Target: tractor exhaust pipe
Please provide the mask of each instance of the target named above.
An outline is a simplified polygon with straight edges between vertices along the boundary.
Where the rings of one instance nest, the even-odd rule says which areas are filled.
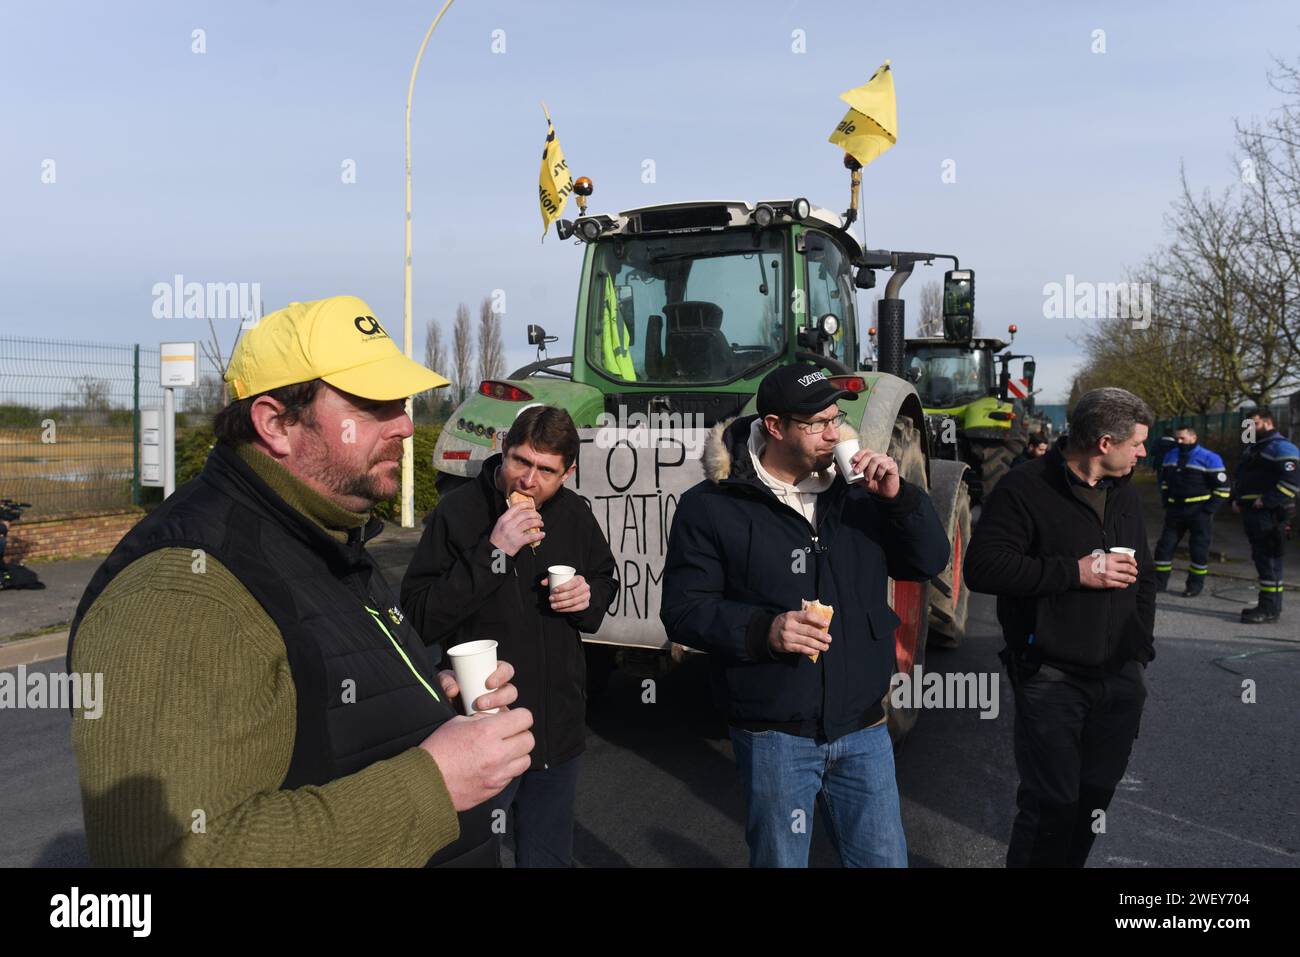
[[[899,377],[903,377],[905,357],[905,343],[904,302],[899,296],[902,286],[910,276],[913,268],[913,262],[906,262],[899,265],[887,283],[885,295],[879,302],[877,324],[878,334],[878,370]]]

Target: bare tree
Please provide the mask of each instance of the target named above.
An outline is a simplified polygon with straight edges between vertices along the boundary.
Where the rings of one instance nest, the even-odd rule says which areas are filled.
[[[429,319],[426,324],[425,357],[426,367],[451,381],[452,373],[448,367],[446,348],[443,341],[440,323],[434,319]],[[454,385],[447,388],[435,390],[427,398],[427,406],[437,419],[441,420],[443,411],[450,394],[454,389]]]
[[[921,337],[939,337],[943,335],[943,290],[942,283],[936,280],[928,282],[921,288],[919,308],[920,316],[916,336]]]
[[[453,332],[452,355],[452,387],[455,391],[457,403],[462,402],[468,393],[474,362],[474,345],[470,311],[466,305],[462,303],[457,306]]]
[[[73,390],[69,395],[70,400],[82,411],[91,412],[100,412],[108,410],[111,404],[111,386],[108,381],[88,374],[83,374],[74,379]]]
[[[446,349],[443,343],[441,327],[437,320],[431,319],[426,322],[425,364],[428,369],[448,378]]]
[[[484,380],[498,378],[504,373],[504,350],[501,331],[500,316],[494,312],[491,297],[486,297],[480,302],[478,337],[478,365],[479,377]]]
[[[195,387],[184,390],[182,405],[185,412],[206,413],[216,413],[226,404],[226,385],[221,375],[202,374]]]
[[[1275,61],[1272,85],[1289,100],[1265,122],[1237,126],[1239,184],[1220,193],[1195,192],[1183,173],[1180,192],[1166,217],[1167,240],[1136,273],[1136,278],[1151,285],[1154,308],[1149,324],[1133,324],[1124,319],[1102,321],[1080,340],[1088,362],[1076,381],[1076,389],[1116,383],[1140,393],[1160,415],[1233,409],[1246,402],[1267,406],[1300,384],[1300,67]]]

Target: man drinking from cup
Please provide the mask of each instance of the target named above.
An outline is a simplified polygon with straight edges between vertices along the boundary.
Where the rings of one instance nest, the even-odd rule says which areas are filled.
[[[997,611],[1007,645],[1002,653],[1015,696],[1014,748],[1019,775],[1018,808],[1007,856],[1008,866],[1083,866],[1117,785],[1124,773],[1147,695],[1143,669],[1154,657],[1155,567],[1148,545],[1141,499],[1128,480],[1144,450],[1153,411],[1138,397],[1120,388],[1101,388],[1082,395],[1070,416],[1068,434],[1047,454],[1006,474],[985,503],[966,555],[965,582],[971,589],[997,595]]]
[[[891,743],[882,703],[896,669],[894,632],[900,621],[888,604],[888,578],[923,582],[942,571],[949,560],[949,541],[926,491],[900,477],[897,463],[888,454],[840,442],[845,416],[837,403],[856,400],[858,394],[840,389],[812,364],[794,364],[771,371],[757,389],[757,413],[716,426],[705,452],[705,480],[683,494],[671,528],[664,574],[661,617],[670,639],[710,653],[720,689],[725,689],[730,734],[746,799],[746,837],[753,867],[807,867],[815,802],[822,799],[843,864],[850,867],[908,866]]]
[[[532,763],[495,801],[495,810],[514,813],[516,864],[521,867],[571,866],[576,785],[585,738],[585,658],[579,633],[595,633],[617,592],[616,564],[599,525],[581,497],[563,486],[575,470],[580,437],[566,410],[536,405],[520,412],[504,439],[503,452],[486,459],[477,479],[446,494],[426,521],[425,531],[401,586],[402,601],[425,643],[458,653],[469,642],[495,642],[501,657],[514,664],[519,707],[528,708],[534,717]],[[455,684],[451,671],[443,671],[441,680]]]

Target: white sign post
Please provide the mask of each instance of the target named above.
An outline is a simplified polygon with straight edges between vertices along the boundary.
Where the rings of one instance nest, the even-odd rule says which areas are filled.
[[[160,344],[160,383],[164,391],[162,463],[164,498],[168,497],[175,491],[175,409],[174,390],[179,387],[194,387],[197,383],[197,344],[193,342],[165,342]]]

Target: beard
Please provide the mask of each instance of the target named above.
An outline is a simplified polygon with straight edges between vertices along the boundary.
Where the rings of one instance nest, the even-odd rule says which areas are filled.
[[[374,474],[374,467],[382,463],[400,461],[402,454],[402,443],[398,441],[388,443],[377,450],[363,469],[347,455],[346,447],[332,446],[318,435],[302,467],[325,487],[340,497],[354,497],[364,499],[372,505],[391,499],[400,489],[400,477]]]

